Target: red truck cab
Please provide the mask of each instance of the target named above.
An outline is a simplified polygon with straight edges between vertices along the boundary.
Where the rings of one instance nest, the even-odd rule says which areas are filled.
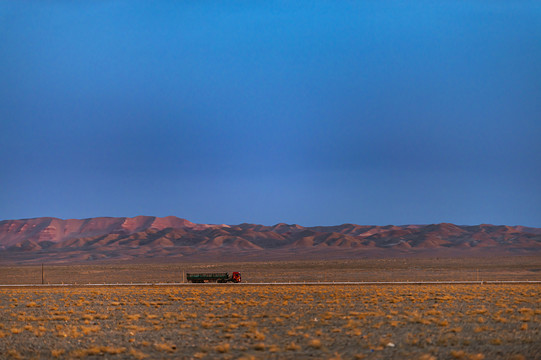
[[[233,272],[231,278],[232,281],[236,283],[240,283],[241,281],[241,276],[240,272]]]

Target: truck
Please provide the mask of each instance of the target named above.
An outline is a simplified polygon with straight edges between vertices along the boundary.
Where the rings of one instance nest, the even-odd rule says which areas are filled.
[[[221,273],[187,273],[186,278],[188,282],[197,283],[208,283],[212,282],[223,283],[231,282],[236,283],[241,283],[241,276],[240,272],[232,272],[231,276],[226,272]]]

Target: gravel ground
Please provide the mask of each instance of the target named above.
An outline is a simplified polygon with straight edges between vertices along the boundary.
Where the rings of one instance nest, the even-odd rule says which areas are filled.
[[[3,358],[19,358],[160,359],[164,358],[187,359],[322,359],[541,359],[541,286],[536,284],[523,285],[486,285],[320,286],[249,286],[143,287],[0,289],[0,353]]]

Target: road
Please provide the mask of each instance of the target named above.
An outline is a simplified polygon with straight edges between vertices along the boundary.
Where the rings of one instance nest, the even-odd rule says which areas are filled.
[[[180,286],[184,287],[197,286],[314,286],[323,285],[346,286],[388,285],[444,285],[442,284],[481,285],[508,284],[541,284],[541,280],[505,281],[483,281],[478,281],[388,281],[352,282],[280,282],[250,283],[246,282],[240,283],[152,283],[115,283],[69,284],[0,284],[0,288],[21,287],[114,287],[138,287],[143,286],[158,287],[162,286],[165,287]]]

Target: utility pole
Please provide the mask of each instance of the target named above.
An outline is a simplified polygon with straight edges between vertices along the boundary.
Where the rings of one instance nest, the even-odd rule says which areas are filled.
[[[44,283],[44,265],[42,262],[41,272],[42,286]]]

